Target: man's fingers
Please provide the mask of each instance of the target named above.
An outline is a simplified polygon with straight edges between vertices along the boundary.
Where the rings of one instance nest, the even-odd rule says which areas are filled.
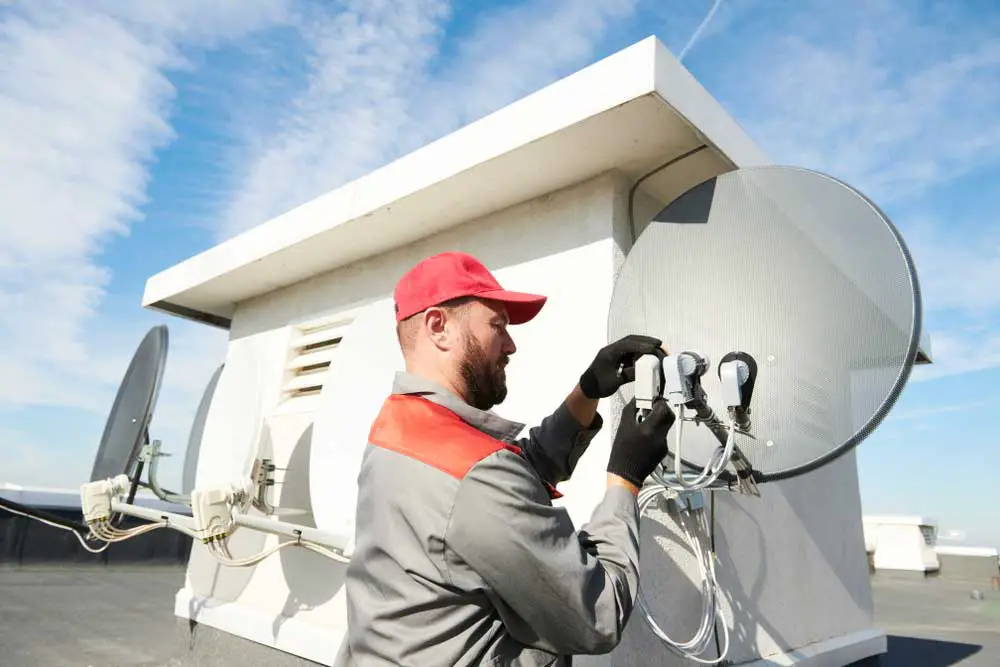
[[[653,337],[634,334],[623,337],[614,344],[615,352],[622,356],[633,355],[630,360],[634,360],[635,357],[655,352],[662,344],[661,340]]]
[[[671,425],[675,419],[675,415],[666,400],[662,398],[655,400],[652,408],[646,418],[644,422],[655,428],[658,428]]]
[[[618,340],[613,346],[618,361],[621,366],[620,372],[624,382],[632,382],[635,378],[634,364],[638,358],[646,354],[652,354],[661,347],[662,341],[654,337],[639,335],[629,335]]]
[[[634,420],[636,412],[637,412],[635,398],[633,398],[623,407],[622,416],[622,420],[629,419]]]

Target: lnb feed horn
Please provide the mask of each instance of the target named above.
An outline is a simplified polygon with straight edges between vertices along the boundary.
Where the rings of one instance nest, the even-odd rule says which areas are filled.
[[[757,365],[752,356],[744,352],[730,352],[721,359],[717,370],[721,388],[721,399],[728,411],[731,418],[742,431],[748,431],[751,425],[750,416],[751,410],[750,406],[757,373]]]
[[[703,354],[693,351],[685,351],[675,355],[667,355],[662,361],[663,373],[665,385],[664,394],[668,401],[675,406],[685,405],[698,397],[699,380],[707,371],[710,365],[709,359]]]

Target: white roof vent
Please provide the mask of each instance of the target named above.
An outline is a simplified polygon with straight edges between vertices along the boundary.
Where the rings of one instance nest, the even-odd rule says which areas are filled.
[[[292,335],[283,389],[283,401],[300,399],[319,395],[330,372],[330,366],[354,318],[354,312],[333,315],[295,326]]]

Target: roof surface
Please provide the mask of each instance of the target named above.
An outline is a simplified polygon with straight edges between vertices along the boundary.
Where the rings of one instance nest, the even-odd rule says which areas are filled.
[[[185,578],[182,566],[147,567],[130,565],[118,567],[71,567],[41,566],[0,570],[0,637],[4,667],[35,667],[39,665],[114,665],[121,667],[164,665],[178,667],[195,663],[174,630],[173,597]],[[880,667],[994,667],[1000,654],[1000,592],[980,583],[898,577],[879,574],[871,578],[875,605],[875,626],[888,634],[888,653],[881,658]],[[233,654],[230,664],[247,667],[238,655]],[[977,587],[984,595],[979,601],[969,594]],[[636,615],[631,622],[642,622]]]

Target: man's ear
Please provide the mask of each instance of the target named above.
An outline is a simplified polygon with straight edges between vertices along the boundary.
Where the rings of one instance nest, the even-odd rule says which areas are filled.
[[[422,324],[426,334],[430,341],[437,347],[442,350],[448,350],[451,344],[450,337],[451,331],[449,325],[449,320],[447,312],[443,309],[439,307],[430,307],[422,314]]]

